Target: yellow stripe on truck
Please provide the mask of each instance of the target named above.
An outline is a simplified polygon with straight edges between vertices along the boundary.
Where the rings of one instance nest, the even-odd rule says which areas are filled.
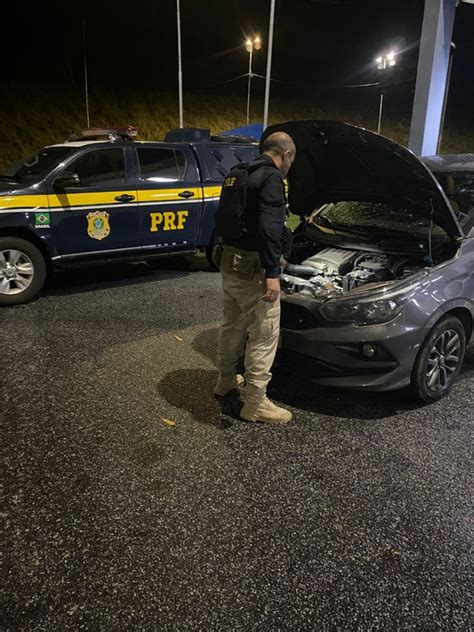
[[[179,194],[185,190],[195,194],[189,200],[202,200],[202,188],[182,188],[164,189],[158,189],[138,190],[138,203],[147,202],[161,202],[165,201],[176,202],[183,202],[187,200],[187,198],[180,197]]]
[[[105,205],[119,205],[122,204],[114,199],[125,194],[136,197],[135,201],[139,203],[162,202],[186,202],[185,198],[180,197],[179,193],[183,191],[183,187],[178,188],[116,191],[81,193],[46,194],[30,195],[0,196],[0,210],[21,209],[29,210],[53,208],[71,208],[84,206]],[[190,200],[200,200],[219,197],[221,192],[222,186],[205,186],[207,187],[185,188],[195,194]]]
[[[36,209],[43,209],[48,207],[48,196],[43,194],[44,195],[27,195],[5,196],[0,196],[0,210],[15,209],[15,208]]]
[[[123,195],[129,195],[135,198],[136,194],[136,190],[122,190],[120,191],[97,192],[91,193],[76,193],[52,194],[48,195],[50,208],[54,208],[96,205],[120,205],[121,203],[114,198]]]
[[[208,198],[219,197],[221,193],[222,187],[223,186],[207,186],[205,187],[204,188],[204,194],[205,198]]]

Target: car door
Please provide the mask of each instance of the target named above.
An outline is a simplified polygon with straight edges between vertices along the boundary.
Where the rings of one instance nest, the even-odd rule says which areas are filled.
[[[54,228],[58,253],[62,256],[107,255],[140,249],[139,221],[135,189],[130,184],[127,177],[128,147],[122,146],[110,147],[89,148],[66,163],[63,170],[56,174],[52,186],[53,191],[49,196],[52,223]]]
[[[141,222],[141,238],[143,249],[148,252],[183,250],[191,250],[195,247],[202,214],[202,188],[196,165],[196,160],[189,146],[183,145],[178,148],[168,145],[137,145],[135,147],[138,169],[136,188]]]

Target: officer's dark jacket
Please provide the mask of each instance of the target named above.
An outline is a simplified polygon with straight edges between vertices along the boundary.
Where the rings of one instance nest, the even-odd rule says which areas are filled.
[[[226,239],[225,244],[247,251],[255,251],[259,253],[261,263],[267,278],[275,278],[279,276],[280,270],[280,260],[283,249],[284,230],[286,215],[286,199],[283,173],[268,155],[262,155],[249,165],[249,174],[245,220],[246,232],[238,239],[230,241]]]

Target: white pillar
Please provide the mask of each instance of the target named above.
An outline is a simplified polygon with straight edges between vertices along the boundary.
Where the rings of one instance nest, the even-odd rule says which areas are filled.
[[[443,105],[447,83],[451,44],[457,0],[425,0],[425,7],[419,55],[417,77],[409,141],[409,147],[415,154],[420,156],[436,154],[441,127]]]
[[[270,93],[271,72],[272,60],[273,39],[274,27],[275,0],[271,0],[270,14],[268,39],[267,62],[266,76],[265,91],[264,104],[263,129],[265,130],[268,125],[269,99]]]

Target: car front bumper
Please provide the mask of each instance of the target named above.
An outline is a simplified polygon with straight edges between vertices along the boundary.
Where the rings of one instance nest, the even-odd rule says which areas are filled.
[[[375,390],[395,390],[409,385],[413,366],[426,333],[427,314],[420,314],[419,306],[407,305],[399,315],[390,322],[375,325],[359,326],[352,324],[332,324],[324,322],[313,315],[315,311],[308,308],[304,301],[296,301],[292,298],[282,302],[282,325],[277,363],[283,370],[287,369],[319,384],[347,388]]]

